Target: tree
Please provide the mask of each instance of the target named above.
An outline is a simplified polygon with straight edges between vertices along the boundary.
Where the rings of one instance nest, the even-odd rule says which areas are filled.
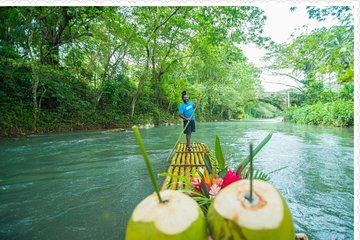
[[[337,16],[340,21],[339,24],[328,28],[315,29],[309,34],[305,35],[301,35],[294,39],[292,43],[288,44],[281,44],[274,46],[273,51],[267,55],[267,59],[272,61],[270,68],[275,74],[287,76],[299,83],[299,88],[303,93],[305,88],[308,92],[312,91],[311,95],[315,96],[319,94],[319,91],[325,93],[324,83],[337,81],[338,83],[353,82],[354,54],[354,37],[353,26],[351,26],[351,15],[348,7],[333,7],[321,9],[312,7],[308,8],[310,18],[314,18],[322,20],[329,14]]]
[[[0,109],[5,109],[7,119],[32,106],[34,129],[48,127],[50,122],[58,122],[66,126],[73,124],[79,126],[129,121],[160,123],[169,119],[175,112],[179,102],[179,93],[186,88],[193,97],[206,96],[198,111],[204,119],[229,117],[239,111],[247,102],[255,97],[260,88],[258,77],[259,70],[247,62],[238,44],[251,41],[261,45],[267,40],[261,34],[265,18],[258,7],[243,7],[53,7],[26,7],[0,8],[1,19],[4,23],[0,28],[0,51],[3,57],[0,64],[6,68],[1,78],[6,84],[0,85],[0,98],[12,99],[14,106],[18,95],[22,97],[26,109],[15,109],[8,106],[0,105]],[[27,87],[31,92],[21,90],[21,95],[12,90],[10,95],[6,89],[24,89],[20,85]],[[15,71],[23,68],[32,75],[21,76]]]

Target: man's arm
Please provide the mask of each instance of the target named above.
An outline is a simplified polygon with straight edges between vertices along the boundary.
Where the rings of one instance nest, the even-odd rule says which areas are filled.
[[[178,113],[180,117],[181,118],[184,120],[190,120],[190,118],[186,118],[184,114],[184,109],[183,111],[182,104],[179,108],[179,109]]]
[[[186,118],[183,114],[179,114],[180,117],[185,120],[190,120],[190,118]]]

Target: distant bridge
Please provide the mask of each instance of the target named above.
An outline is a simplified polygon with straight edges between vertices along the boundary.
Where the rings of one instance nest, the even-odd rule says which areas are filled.
[[[265,92],[259,96],[257,96],[257,99],[262,102],[268,103],[274,106],[283,111],[284,109],[289,108],[290,108],[291,104],[290,103],[290,91],[286,91],[288,92]]]

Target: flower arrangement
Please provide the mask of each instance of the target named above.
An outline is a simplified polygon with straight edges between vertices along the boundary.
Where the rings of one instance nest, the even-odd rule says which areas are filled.
[[[219,191],[227,186],[232,183],[241,179],[232,169],[229,169],[226,173],[224,177],[225,178],[222,178],[218,176],[214,177],[210,177],[208,173],[205,168],[200,168],[196,173],[194,177],[190,178],[190,182],[193,186],[194,191],[199,192],[197,193],[202,193],[209,198],[215,198]]]
[[[232,183],[244,179],[248,179],[250,170],[247,166],[249,164],[251,157],[253,157],[265,146],[272,136],[272,132],[270,132],[254,150],[251,156],[250,155],[241,162],[235,171],[227,166],[226,161],[223,155],[219,137],[216,135],[215,144],[215,155],[211,152],[204,157],[205,167],[199,169],[191,175],[190,179],[186,179],[185,183],[188,185],[188,190],[183,190],[190,194],[198,203],[205,213],[206,212],[211,202],[220,191]],[[253,170],[253,179],[260,179],[266,181],[270,179],[268,175],[259,170]]]

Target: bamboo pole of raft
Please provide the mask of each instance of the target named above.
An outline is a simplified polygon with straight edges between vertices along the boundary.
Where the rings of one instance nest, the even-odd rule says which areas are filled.
[[[199,153],[197,153],[195,154],[196,158],[196,163],[199,164],[200,164],[199,157]],[[199,145],[197,142],[196,146],[196,150],[199,151],[200,151]],[[198,166],[197,169],[199,168]]]
[[[190,178],[190,174],[191,166],[190,168],[189,164],[191,164],[191,160],[193,157],[194,153],[189,153],[191,154],[186,154],[186,164],[188,164],[188,166],[185,167],[185,175],[188,180]],[[184,189],[188,189],[188,187],[185,183],[184,185]]]
[[[168,184],[169,184],[172,177],[173,176],[166,176],[165,180],[164,181],[161,189],[164,190],[168,188]],[[175,164],[176,160],[178,154],[174,154],[173,159],[172,157],[171,164],[174,164]],[[168,168],[168,173],[173,173],[174,167],[173,168],[170,164],[169,170]],[[180,143],[177,147],[177,151],[179,151],[181,146]]]
[[[176,153],[207,153],[207,151],[186,151],[184,152],[176,151]]]
[[[174,164],[170,166],[174,167],[178,166],[179,167],[188,167],[186,166],[195,167],[197,166],[201,167],[205,167],[205,163],[204,165],[200,164]]]
[[[199,164],[198,155],[196,152],[194,155],[194,160],[193,158],[194,164],[198,165]],[[192,173],[196,173],[196,171],[198,168],[198,166],[194,166],[192,169]]]
[[[205,153],[203,154],[203,158],[205,158],[205,154],[208,154],[209,152],[208,146],[206,144],[202,144],[203,151],[207,153]]]
[[[191,176],[191,174],[195,172],[196,166],[195,158],[196,154],[192,153],[191,157],[191,161],[190,161],[193,166],[189,168],[190,170],[190,171],[189,175]]]
[[[196,164],[200,164],[198,157],[199,154],[195,154],[195,162]]]
[[[204,165],[204,162],[202,162],[201,157],[201,153],[198,153],[196,154],[197,158],[197,164],[200,165],[200,164]],[[199,142],[196,146],[196,147],[200,152],[201,150],[201,145]],[[201,166],[197,167],[197,169],[202,168],[204,168],[204,166],[199,167]]]
[[[182,153],[184,154],[180,154],[182,155],[182,159],[181,164],[186,164],[186,161],[187,155],[190,155],[186,153]],[[177,189],[180,190],[178,189],[183,189],[183,181],[181,179],[177,179],[178,183],[178,185]],[[185,171],[184,167],[180,167],[180,172],[179,176],[181,176],[181,177],[185,175],[184,173]],[[187,148],[183,149],[186,150],[186,149]]]
[[[199,164],[205,164],[204,161],[204,153],[200,153],[202,154],[199,154]],[[204,144],[198,144],[201,146],[199,146],[202,150],[202,145]]]
[[[202,148],[205,153],[203,153],[202,152],[203,161],[205,158],[205,154],[207,154],[209,156],[210,151],[209,150],[207,145],[202,143],[201,146],[202,144]]]
[[[172,190],[176,190],[177,180],[176,176],[178,176],[179,168],[177,165],[174,169],[172,178],[170,188]],[[177,156],[176,160],[176,164],[180,164],[181,158],[181,154],[176,154]],[[185,145],[183,144],[179,144],[179,148],[181,152],[182,149],[184,149]]]

